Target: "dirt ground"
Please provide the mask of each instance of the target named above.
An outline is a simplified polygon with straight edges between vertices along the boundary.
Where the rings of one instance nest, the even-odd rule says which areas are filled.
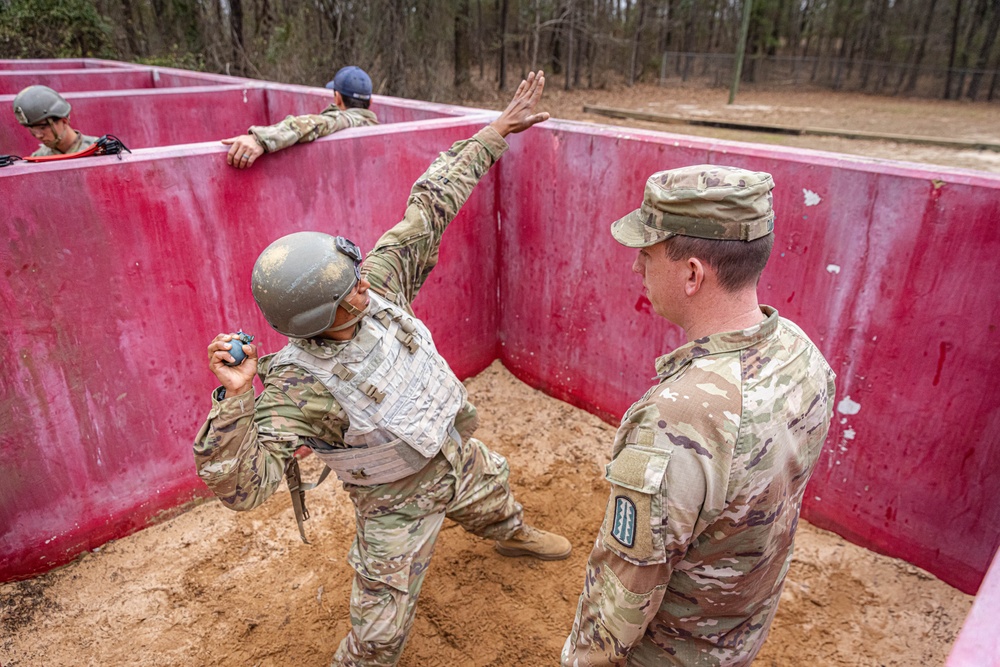
[[[666,132],[756,143],[773,144],[881,158],[972,169],[1000,173],[1000,152],[987,150],[962,150],[953,148],[816,136],[795,136],[685,125],[614,119],[583,111],[584,104],[666,114],[747,122],[924,136],[1000,143],[1000,104],[996,103],[889,97],[817,90],[767,90],[741,89],[734,104],[728,105],[728,89],[640,84],[630,88],[619,85],[606,89],[563,91],[560,77],[548,77],[542,108],[556,118],[656,130]],[[509,96],[480,91],[452,102],[487,108],[502,108]]]
[[[352,509],[338,482],[330,482],[308,496],[313,518],[306,523],[312,546],[299,542],[287,492],[283,490],[252,513],[234,513],[211,500],[170,521],[112,543],[70,565],[32,580],[0,585],[0,663],[5,667],[81,665],[196,665],[241,666],[326,665],[349,625],[347,604],[352,573],[344,560],[353,534]],[[511,460],[513,485],[532,523],[567,534],[575,549],[568,561],[552,562],[502,558],[484,541],[446,521],[418,608],[414,631],[400,664],[406,667],[554,666],[573,619],[589,548],[602,519],[608,490],[601,474],[614,429],[588,414],[537,392],[516,380],[498,362],[466,383],[484,421],[477,435]],[[771,636],[755,664],[765,666],[897,667],[942,664],[973,600],[907,563],[883,557],[802,522],[788,579]],[[306,469],[314,477],[317,468],[311,456]]]

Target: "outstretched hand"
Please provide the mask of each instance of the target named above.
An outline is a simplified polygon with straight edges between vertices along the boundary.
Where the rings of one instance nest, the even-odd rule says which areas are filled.
[[[522,80],[515,93],[513,98],[501,115],[491,124],[502,136],[523,131],[538,123],[545,121],[550,117],[548,113],[533,113],[535,107],[542,97],[545,81],[543,71],[539,70],[536,75],[535,71],[529,73],[526,80]]]

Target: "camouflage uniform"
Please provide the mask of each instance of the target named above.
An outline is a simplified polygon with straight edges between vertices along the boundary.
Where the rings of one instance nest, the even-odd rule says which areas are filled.
[[[334,105],[331,105],[319,114],[313,114],[297,116],[288,116],[281,122],[271,126],[251,126],[248,131],[269,154],[289,147],[297,143],[306,143],[347,128],[369,126],[379,124],[376,115],[368,109],[352,108],[343,111]]]
[[[44,156],[49,156],[75,153],[83,150],[89,147],[98,141],[98,137],[85,135],[75,130],[77,137],[76,141],[64,152],[52,149],[44,145],[40,145],[38,149],[30,155],[33,157]]]
[[[604,520],[587,565],[584,587],[572,629],[562,652],[563,666],[619,665],[748,666],[761,648],[775,613],[792,553],[793,540],[805,486],[822,449],[832,414],[835,376],[820,352],[798,327],[763,305],[764,321],[747,329],[713,334],[690,342],[656,361],[658,383],[626,412],[618,429],[605,475],[612,488]],[[655,193],[634,216],[645,229],[620,221],[612,228],[618,241],[640,248],[661,241],[681,224],[691,228],[708,225],[697,234],[722,239],[729,233],[758,238],[771,232],[770,177],[763,173],[753,200],[767,203],[722,227],[691,214],[694,187],[672,221],[660,218],[671,205]],[[717,207],[719,200],[706,197],[704,208]],[[737,196],[746,196],[745,183],[737,185]],[[713,173],[707,183],[720,184]]]
[[[470,436],[476,425],[475,408],[467,402],[455,420],[455,433],[421,472],[392,483],[370,486],[344,485],[356,509],[356,535],[348,559],[356,573],[351,596],[351,631],[335,653],[334,665],[393,665],[397,663],[413,621],[415,606],[434,545],[445,516],[452,519],[474,534],[493,539],[508,539],[522,524],[521,507],[514,499],[508,484],[509,469],[506,460]],[[295,449],[302,443],[314,449],[345,447],[342,436],[348,425],[346,413],[323,385],[299,367],[285,366],[271,370],[272,354],[260,360],[258,371],[265,390],[255,401],[252,391],[220,400],[216,389],[209,417],[196,438],[194,450],[199,475],[227,507],[246,511],[262,503],[276,490]],[[365,260],[362,271],[377,292],[385,294],[407,309],[436,263],[442,234],[480,179],[507,148],[506,142],[489,126],[469,140],[456,143],[440,156],[414,185],[403,220],[383,236]],[[329,356],[346,343],[323,339],[291,340],[319,356]]]

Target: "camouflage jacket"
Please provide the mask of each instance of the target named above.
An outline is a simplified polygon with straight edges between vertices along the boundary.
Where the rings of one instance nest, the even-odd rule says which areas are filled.
[[[319,114],[288,116],[281,122],[271,126],[251,126],[248,131],[269,154],[286,148],[298,143],[310,142],[338,131],[354,127],[362,127],[379,124],[376,116],[371,110],[354,108],[341,110],[332,104]]]
[[[271,355],[260,359],[257,372],[265,389],[255,400],[253,391],[219,400],[219,389],[213,392],[212,408],[194,443],[194,454],[198,474],[221,501],[234,510],[249,510],[266,500],[279,486],[287,461],[301,444],[315,449],[344,447],[343,434],[348,425],[347,415],[323,384],[302,369],[289,365],[270,371]],[[489,126],[470,139],[458,142],[439,156],[414,184],[403,220],[383,235],[363,263],[362,271],[375,291],[389,296],[407,310],[437,261],[442,234],[486,172],[508,147],[503,138]],[[330,357],[344,344],[322,339],[292,340],[319,356]],[[454,423],[463,437],[471,433],[476,423],[475,408],[467,402]]]
[[[31,154],[32,157],[49,156],[75,153],[83,150],[89,147],[98,141],[98,137],[89,136],[74,130],[77,135],[77,139],[64,153],[50,148],[41,144],[37,150]]]
[[[627,411],[616,434],[611,462],[605,472],[612,489],[605,518],[588,562],[585,581],[572,631],[563,650],[562,665],[671,665],[729,667],[749,665],[763,644],[774,616],[789,563],[804,489],[822,448],[832,414],[835,375],[819,351],[798,327],[765,306],[766,321],[749,329],[717,334],[696,340],[657,360],[658,383]]]

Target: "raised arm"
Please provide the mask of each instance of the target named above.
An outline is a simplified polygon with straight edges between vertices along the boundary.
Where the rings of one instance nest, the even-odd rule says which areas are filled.
[[[511,101],[498,118],[469,139],[458,142],[436,159],[413,186],[403,220],[383,235],[365,261],[363,272],[377,292],[395,296],[398,303],[405,305],[413,300],[437,262],[442,236],[481,178],[509,147],[504,138],[509,134],[523,131],[549,118],[549,113],[534,113],[544,89],[544,72],[531,73],[520,84]]]

